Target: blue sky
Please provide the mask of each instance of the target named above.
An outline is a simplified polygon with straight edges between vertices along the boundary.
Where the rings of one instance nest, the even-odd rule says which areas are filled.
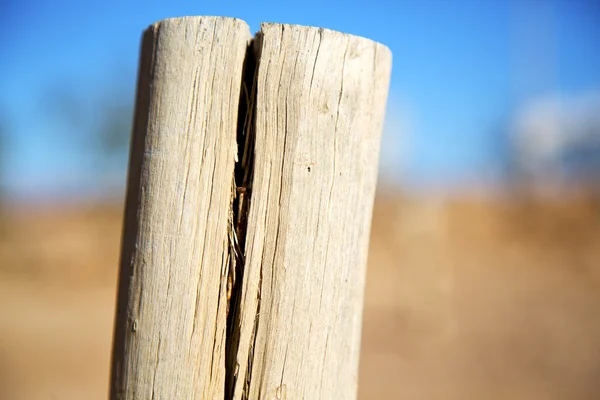
[[[280,22],[324,27],[371,38],[390,47],[394,58],[387,122],[383,142],[381,170],[384,177],[409,186],[434,186],[471,178],[482,179],[493,176],[502,160],[498,145],[498,135],[519,108],[539,98],[600,90],[600,4],[594,0],[532,1],[524,0],[324,1],[213,1],[82,1],[0,0],[0,12],[3,22],[0,33],[0,110],[4,110],[8,126],[8,156],[5,169],[7,190],[15,196],[30,196],[73,191],[89,186],[90,161],[62,131],[66,129],[39,109],[50,106],[53,99],[43,96],[54,84],[68,85],[85,99],[105,93],[107,87],[118,86],[124,98],[133,99],[140,35],[147,25],[164,18],[187,15],[213,15],[238,17],[249,23],[253,31],[258,30],[260,22]]]

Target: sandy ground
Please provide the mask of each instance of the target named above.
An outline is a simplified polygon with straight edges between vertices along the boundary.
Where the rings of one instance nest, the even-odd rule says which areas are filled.
[[[396,195],[381,195],[376,201],[367,280],[359,390],[360,399],[545,399],[600,399],[600,212],[596,202],[538,203],[524,204],[465,201],[408,200]],[[0,399],[21,400],[106,399],[121,218],[120,207],[80,206],[68,208],[11,210],[0,233]]]

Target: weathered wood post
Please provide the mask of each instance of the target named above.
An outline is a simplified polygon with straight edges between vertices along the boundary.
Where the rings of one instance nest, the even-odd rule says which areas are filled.
[[[189,17],[161,21],[148,29],[143,40],[134,131],[131,149],[111,382],[111,399],[352,399],[356,397],[364,281],[380,142],[391,69],[391,54],[385,46],[363,38],[324,29],[291,25],[264,24],[252,42],[247,24],[234,18]]]

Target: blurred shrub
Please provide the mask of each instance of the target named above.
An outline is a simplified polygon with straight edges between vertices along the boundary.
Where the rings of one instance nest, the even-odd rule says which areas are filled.
[[[134,100],[134,92],[133,87],[135,82],[125,81],[116,78],[100,88],[91,88],[84,84],[78,84],[68,80],[58,80],[51,86],[47,87],[41,98],[41,110],[49,120],[55,122],[60,127],[60,131],[76,149],[85,153],[90,163],[92,170],[88,171],[101,186],[113,187],[117,181],[118,191],[122,189],[126,173],[128,153],[133,118]]]

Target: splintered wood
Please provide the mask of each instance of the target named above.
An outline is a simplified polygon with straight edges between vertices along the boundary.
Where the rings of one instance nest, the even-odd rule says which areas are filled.
[[[112,399],[224,399],[225,377],[226,287],[229,248],[228,237],[231,191],[236,152],[236,135],[242,70],[247,44],[251,37],[248,25],[239,19],[203,18],[166,19],[149,28],[143,39],[135,123],[130,165],[120,278],[120,287],[113,367]]]
[[[138,88],[138,100],[130,164],[111,390],[112,399],[356,399],[365,271],[382,130],[391,70],[391,54],[385,46],[367,39],[319,28],[265,23],[248,49],[250,36],[247,24],[234,18],[188,17],[161,21],[149,29],[144,38]]]
[[[391,67],[391,54],[384,46],[365,39],[323,29],[264,23],[257,83],[254,172],[246,244],[246,255],[239,322],[241,327],[237,357],[239,368],[233,399],[351,399],[356,397],[364,280],[370,227],[378,164],[378,153]]]

